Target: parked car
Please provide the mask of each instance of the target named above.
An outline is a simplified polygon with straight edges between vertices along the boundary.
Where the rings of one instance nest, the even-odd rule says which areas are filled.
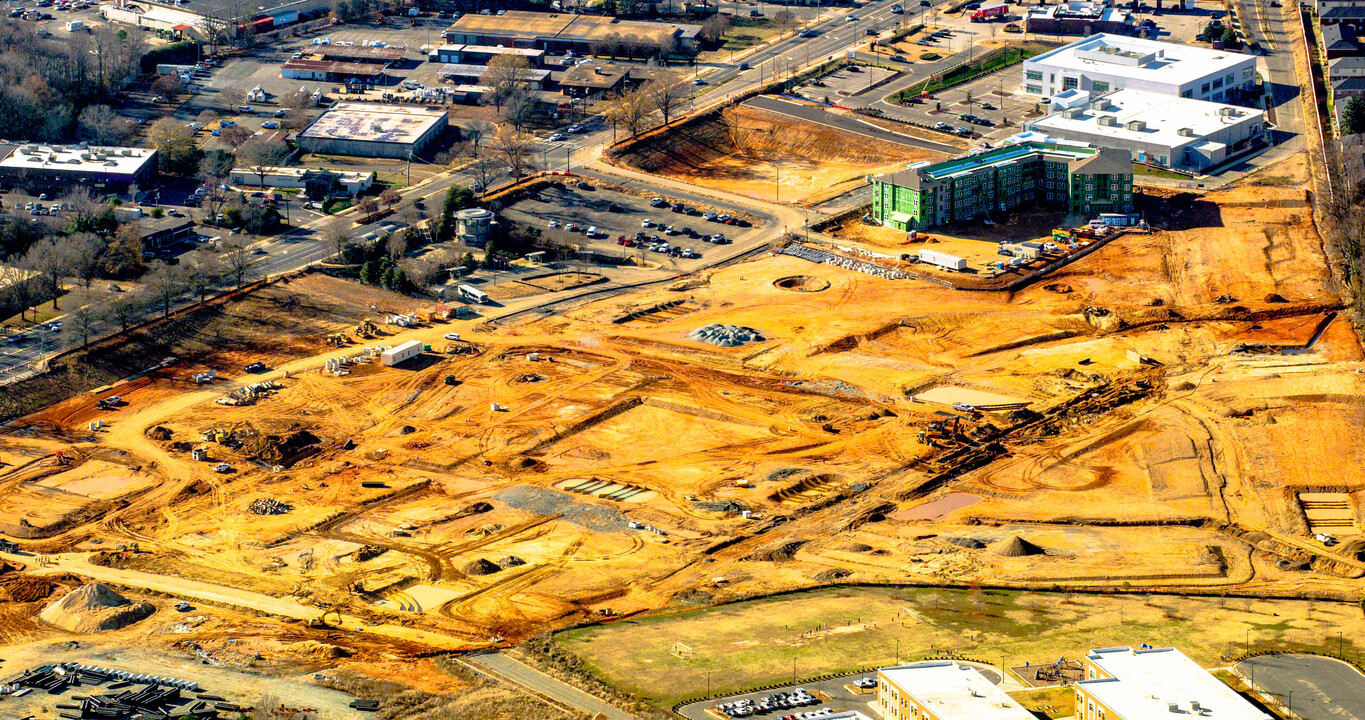
[[[254,362],[244,366],[244,372],[251,373],[258,373],[266,370],[266,365],[262,362]]]
[[[460,334],[456,333],[447,333],[443,336],[445,340],[454,341],[459,341],[461,338]]]

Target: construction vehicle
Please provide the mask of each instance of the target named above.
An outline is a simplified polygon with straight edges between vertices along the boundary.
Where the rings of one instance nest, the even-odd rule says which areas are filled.
[[[350,339],[345,333],[332,333],[327,336],[327,342],[334,347],[341,347],[349,343]]]
[[[64,455],[62,451],[59,450],[54,452],[54,459],[53,464],[56,466],[66,466],[71,464],[71,459]]]
[[[342,623],[342,617],[338,608],[334,606],[325,610],[318,616],[308,621],[308,627],[315,629],[328,629],[339,628]]]
[[[1058,242],[1069,244],[1072,240],[1072,234],[1066,230],[1060,229],[1054,229],[1051,234],[1052,240]]]
[[[366,319],[354,328],[354,333],[357,337],[364,338],[373,337],[377,331],[377,327],[370,319]]]

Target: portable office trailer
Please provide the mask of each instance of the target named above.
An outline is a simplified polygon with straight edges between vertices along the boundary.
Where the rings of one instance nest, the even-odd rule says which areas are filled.
[[[389,366],[393,366],[420,355],[423,347],[421,342],[416,340],[406,342],[385,351],[381,354],[381,361],[383,365]]]
[[[967,262],[965,259],[940,252],[928,249],[919,251],[918,258],[920,262],[931,264],[948,269],[959,271],[967,270]]]

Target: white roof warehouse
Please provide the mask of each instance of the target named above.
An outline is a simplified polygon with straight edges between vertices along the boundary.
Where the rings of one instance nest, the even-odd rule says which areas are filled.
[[[448,127],[448,116],[444,110],[419,106],[380,105],[364,103],[343,103],[336,104],[297,136],[297,144],[305,152],[369,157],[404,158],[421,152]]]
[[[1076,683],[1076,720],[1146,720],[1184,715],[1212,717],[1218,720],[1272,720],[1272,716],[1257,709],[1234,691],[1175,648],[1134,649],[1129,646],[1090,651],[1086,657],[1087,679]]]
[[[1026,60],[1022,67],[1024,92],[1042,96],[1052,96],[1067,90],[1074,89],[1098,95],[1121,89],[1133,89],[1173,96],[1218,102],[1230,100],[1230,91],[1250,90],[1256,79],[1256,57],[1225,50],[1219,51],[1116,35],[1096,34]]]
[[[137,148],[24,144],[18,146],[0,162],[0,175],[9,183],[29,181],[41,184],[59,184],[80,183],[100,186],[137,184],[145,184],[157,175],[157,155],[155,149]]]

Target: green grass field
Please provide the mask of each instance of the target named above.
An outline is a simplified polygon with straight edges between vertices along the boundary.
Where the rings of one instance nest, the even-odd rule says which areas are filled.
[[[1243,650],[1250,630],[1253,649],[1325,650],[1327,638],[1335,651],[1338,631],[1343,631],[1347,657],[1365,647],[1365,627],[1359,607],[1336,603],[1128,595],[1106,596],[1008,591],[907,588],[834,588],[566,631],[556,637],[564,648],[580,656],[603,680],[662,706],[704,694],[709,676],[713,693],[736,691],[792,679],[836,672],[850,672],[894,662],[918,659],[947,650],[994,664],[1054,661],[1060,654],[1074,659],[1092,648],[1147,643],[1176,646],[1207,667]],[[670,652],[679,641],[693,648],[693,659],[681,659]]]

